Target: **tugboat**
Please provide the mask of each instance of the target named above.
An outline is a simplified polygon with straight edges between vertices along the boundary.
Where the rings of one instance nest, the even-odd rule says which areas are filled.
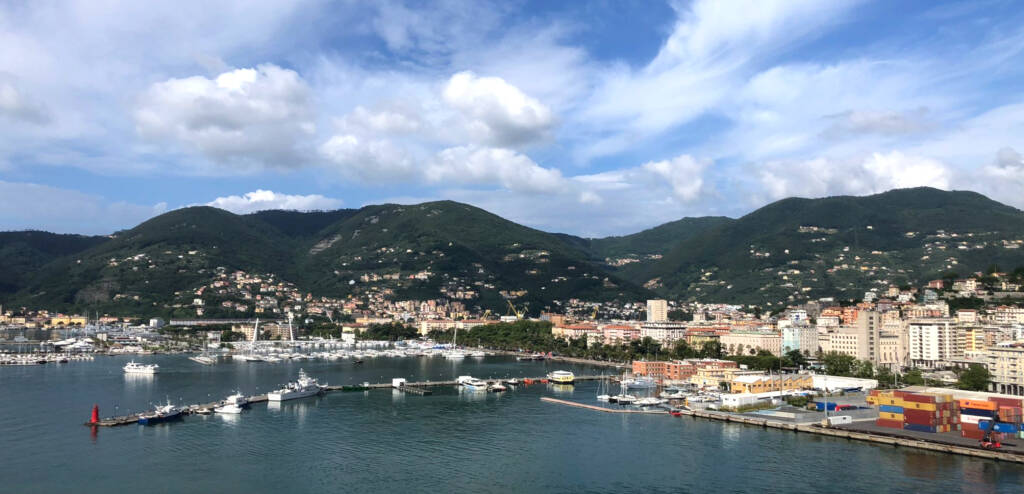
[[[182,416],[182,411],[173,405],[168,401],[167,405],[157,407],[155,411],[142,414],[139,417],[138,423],[141,425],[152,425],[173,420],[180,419]]]

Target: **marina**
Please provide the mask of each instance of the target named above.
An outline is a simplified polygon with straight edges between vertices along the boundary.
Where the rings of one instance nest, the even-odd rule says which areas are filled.
[[[681,419],[656,406],[641,414],[638,407],[598,403],[597,394],[618,394],[618,385],[605,379],[610,369],[553,361],[519,361],[501,354],[453,361],[445,358],[368,358],[362,366],[343,359],[291,359],[272,365],[222,359],[216,366],[199,365],[182,355],[118,356],[67,366],[7,367],[0,372],[0,386],[24,397],[19,403],[0,402],[0,422],[12,447],[0,452],[7,488],[20,492],[57,490],[75,479],[90,479],[84,493],[139,489],[173,478],[183,490],[214,491],[226,481],[236,490],[322,490],[325,485],[362,485],[367,490],[397,490],[414,482],[443,490],[524,492],[541,490],[636,491],[722,489],[732,492],[757,492],[767,481],[780,491],[824,490],[843,482],[878,491],[930,491],[930,485],[990,486],[990,492],[1011,492],[1024,478],[1024,470],[1017,463],[858,440],[859,431],[830,429],[816,435],[774,426],[758,415],[726,419],[698,416]],[[328,386],[324,394],[277,403],[267,401],[266,394],[295,379],[300,369]],[[168,401],[182,409],[183,419],[143,426],[132,419]],[[212,451],[203,461],[223,472],[217,479],[183,476],[175,473],[195,467],[194,451]],[[764,468],[782,474],[739,480],[732,473],[748,461],[753,450]],[[807,479],[791,472],[822,467],[818,464],[831,456],[844,467],[829,479]],[[63,458],[89,457],[88,462],[58,460],[60,468],[45,475],[36,463],[43,445]],[[506,392],[476,392],[455,385],[460,375],[506,385]],[[239,413],[216,413],[216,406],[239,390],[250,406]],[[125,427],[82,427],[93,404],[98,404],[107,421],[125,423]],[[468,462],[485,462],[502,471],[500,476],[482,470],[453,478],[449,471]],[[139,363],[160,365],[157,375],[127,375],[121,368],[133,358]],[[545,377],[558,369],[573,372],[576,385],[544,384]],[[136,459],[140,469],[109,475],[128,456]],[[619,413],[601,412],[548,399],[623,410]],[[646,458],[629,472],[621,472],[624,460]],[[907,475],[920,470],[926,464],[929,477]],[[392,465],[388,475],[378,473],[380,464]],[[422,398],[415,390],[431,391]]]

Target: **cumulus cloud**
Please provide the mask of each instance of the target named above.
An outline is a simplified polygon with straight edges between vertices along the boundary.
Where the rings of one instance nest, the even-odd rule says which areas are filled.
[[[907,155],[897,150],[887,153],[875,153],[861,160],[838,160],[827,158],[818,158],[801,161],[776,161],[762,164],[757,173],[760,182],[754,186],[758,189],[751,197],[757,201],[795,196],[804,197],[819,197],[831,195],[860,195],[876,193],[896,188],[926,186],[949,190],[953,172],[945,163],[923,156]]]
[[[644,170],[652,173],[670,185],[674,196],[684,202],[692,201],[698,198],[703,188],[703,172],[709,163],[699,161],[688,155],[683,155],[672,159],[646,163],[642,166]]]
[[[553,191],[565,186],[563,178],[559,170],[541,167],[528,157],[515,151],[501,148],[482,148],[462,146],[441,150],[424,170],[424,174],[427,180],[434,183],[497,184],[511,190],[537,192]]]
[[[219,197],[205,204],[239,214],[244,214],[266,210],[294,210],[298,211],[327,210],[337,209],[344,203],[340,200],[326,197],[318,194],[308,195],[292,195],[274,192],[269,190],[259,189],[240,196],[235,195]]]
[[[420,130],[422,124],[418,116],[401,110],[386,110],[372,111],[360,105],[339,121],[339,127],[355,132],[372,133],[399,134],[414,132]]]
[[[253,68],[235,69],[211,78],[200,76],[168,80],[151,85],[140,97],[134,115],[137,133],[148,139],[179,144],[205,155],[216,162],[246,168],[260,166],[288,168],[299,166],[305,163],[303,149],[315,130],[315,120],[310,89],[297,72],[266,63]]]
[[[467,120],[464,124],[470,135],[475,141],[500,146],[516,146],[530,143],[544,138],[555,123],[554,113],[539,101],[525,94],[518,88],[497,77],[480,77],[471,72],[460,72],[453,75],[448,81],[443,92],[443,98],[446,103],[461,113]]]
[[[108,234],[126,227],[135,225],[167,210],[167,205],[164,201],[153,205],[143,205],[122,201],[111,201],[103,197],[66,189],[33,183],[11,182],[0,181],[0,231],[9,230],[40,229],[57,233]]]
[[[35,124],[47,124],[51,119],[50,113],[44,105],[30,97],[17,85],[13,76],[0,73],[0,117],[4,117],[14,121]]]
[[[332,167],[345,177],[369,183],[403,183],[415,177],[418,170],[416,162],[406,149],[386,139],[376,139],[360,137],[350,134],[333,136],[319,147],[320,155],[326,159]]]

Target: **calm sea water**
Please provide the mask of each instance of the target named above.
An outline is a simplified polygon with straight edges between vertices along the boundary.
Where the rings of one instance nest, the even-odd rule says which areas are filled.
[[[310,361],[273,364],[230,362],[204,367],[179,356],[136,357],[136,361],[160,363],[162,372],[153,378],[124,376],[120,368],[129,358],[114,357],[57,365],[0,368],[0,492],[524,492],[970,492],[974,493],[1023,492],[1024,467],[974,459],[687,418],[607,414],[544,403],[538,399],[545,395],[593,403],[597,384],[583,383],[568,391],[538,385],[501,394],[461,393],[454,389],[438,389],[432,397],[406,396],[390,390],[342,393],[272,405],[258,404],[240,416],[190,416],[179,422],[148,427],[132,426],[99,429],[95,435],[84,425],[95,402],[104,416],[136,411],[168,398],[180,404],[214,400],[240,389],[247,394],[262,393],[296,376],[300,367],[330,385],[388,381],[395,376],[411,380],[450,379],[466,373],[477,377],[538,376],[556,368],[598,374],[602,369],[492,357],[453,362],[440,358],[376,358],[356,367],[351,361]]]

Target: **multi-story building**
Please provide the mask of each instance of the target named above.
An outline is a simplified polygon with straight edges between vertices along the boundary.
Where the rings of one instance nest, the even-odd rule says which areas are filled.
[[[738,364],[733,361],[713,359],[685,359],[687,360],[664,361],[633,361],[632,368],[634,374],[667,380],[680,381],[688,380],[699,371],[712,372],[722,372],[726,369],[738,369]]]
[[[664,321],[666,322],[647,322],[640,325],[640,338],[649,337],[663,344],[670,344],[675,341],[685,339],[687,329],[684,323]]]
[[[1024,346],[994,346],[989,348],[986,354],[987,367],[991,375],[991,391],[1004,394],[1024,395]]]
[[[668,310],[667,301],[662,299],[647,300],[646,318],[647,322],[668,322]]]
[[[926,368],[935,368],[964,357],[965,333],[958,330],[951,319],[939,318],[917,320],[908,322],[909,361],[910,365]]]
[[[813,389],[813,376],[809,374],[794,374],[790,375],[746,375],[734,377],[730,384],[730,389],[732,393],[764,393],[778,391],[809,389]]]
[[[816,327],[806,326],[792,326],[781,329],[782,341],[782,352],[785,353],[793,350],[797,350],[806,355],[813,355],[819,350],[818,339],[818,331]]]
[[[755,354],[760,350],[766,350],[775,355],[781,355],[782,351],[782,339],[779,333],[773,331],[751,330],[735,330],[721,336],[720,341],[723,352],[733,355],[750,355]]]
[[[640,338],[640,329],[634,326],[618,324],[616,325],[606,325],[601,328],[604,344],[619,344],[628,342],[632,340]]]

